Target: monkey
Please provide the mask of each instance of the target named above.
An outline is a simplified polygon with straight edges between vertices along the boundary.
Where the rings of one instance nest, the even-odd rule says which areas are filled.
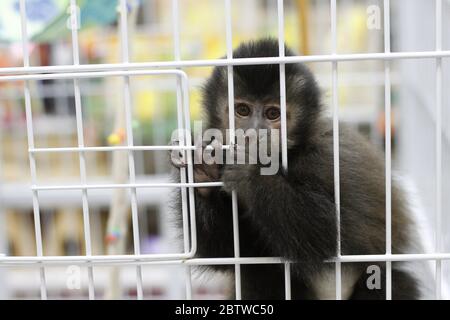
[[[325,115],[319,87],[312,72],[304,63],[285,63],[287,152],[288,169],[281,167],[274,175],[262,175],[259,170],[261,164],[207,163],[194,164],[194,182],[222,182],[224,186],[195,188],[195,207],[197,238],[197,258],[234,257],[232,207],[232,190],[237,192],[240,257],[278,257],[291,263],[291,299],[335,299],[335,264],[331,263],[338,253],[337,209],[335,202],[333,158],[333,128],[331,119]],[[341,123],[339,127],[340,217],[340,250],[342,255],[373,255],[386,253],[385,184],[385,167],[382,153],[354,129]],[[234,101],[235,129],[281,129],[279,64],[233,65]],[[381,262],[341,263],[342,285],[342,299],[385,299],[386,262]],[[241,264],[241,290],[243,299],[285,299],[284,264]],[[228,129],[229,125],[227,66],[216,66],[203,88],[202,105],[206,128]],[[405,253],[414,236],[414,222],[409,215],[405,195],[394,180],[392,186],[392,253]],[[392,262],[392,299],[419,299],[420,285],[417,277],[401,268],[401,262]],[[233,52],[233,58],[277,57],[279,50],[278,41],[270,37],[240,44]],[[379,288],[368,288],[368,266],[378,267],[381,279]],[[218,265],[206,267],[211,272],[224,272],[232,277],[235,265]],[[295,56],[294,52],[286,45],[285,56]],[[281,160],[281,147],[275,159]],[[178,163],[173,163],[175,168],[183,167]],[[231,292],[229,298],[236,297]]]

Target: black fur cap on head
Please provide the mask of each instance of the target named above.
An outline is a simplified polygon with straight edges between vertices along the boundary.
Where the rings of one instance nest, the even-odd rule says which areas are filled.
[[[290,142],[290,147],[298,147],[306,144],[321,110],[320,91],[311,71],[302,63],[285,63],[287,115],[288,138]],[[264,99],[271,98],[275,101],[279,101],[280,95],[280,86],[279,82],[280,72],[279,64],[262,64],[260,65],[241,65],[233,67],[235,98],[244,96],[256,99]],[[227,67],[215,67],[203,88],[203,109],[208,128],[223,128],[227,110],[228,100]],[[279,57],[279,52],[278,40],[267,38],[243,43],[233,51],[233,58]],[[285,56],[295,56],[294,52],[289,48],[285,46]]]

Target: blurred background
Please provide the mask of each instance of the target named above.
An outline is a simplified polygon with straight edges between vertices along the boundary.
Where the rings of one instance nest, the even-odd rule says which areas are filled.
[[[436,202],[435,136],[436,108],[435,79],[436,63],[434,59],[393,60],[391,69],[392,97],[393,166],[409,192],[410,199],[421,219],[420,228],[428,237],[425,244],[430,251],[434,249]],[[0,254],[11,256],[32,256],[36,253],[23,89],[23,82],[0,82]],[[383,151],[384,143],[384,63],[380,61],[351,61],[338,63],[340,119],[358,129]],[[131,76],[134,145],[167,145],[176,126],[176,78],[169,76]],[[73,80],[30,81],[35,147],[78,147]],[[71,31],[67,28],[69,0],[26,0],[31,66],[73,65]],[[118,77],[80,79],[85,145],[90,146],[123,145],[126,139],[118,118],[123,112],[122,79]],[[172,61],[174,57],[172,2],[164,0],[129,0],[128,4],[130,56],[132,62]],[[44,255],[85,255],[81,190],[57,190],[39,192]],[[218,0],[180,0],[180,28],[181,60],[219,59],[226,54],[224,3]],[[121,63],[117,2],[105,0],[88,1],[78,0],[81,27],[79,31],[80,64]],[[339,0],[337,14],[338,54],[383,52],[383,0]],[[318,55],[331,53],[330,9],[329,0],[285,0],[285,42],[300,55]],[[391,3],[391,33],[392,51],[435,51],[435,17],[434,0],[396,0]],[[171,194],[177,191],[167,188],[137,189],[141,249],[143,253],[165,253],[182,252],[173,231],[173,220],[170,216]],[[232,0],[233,46],[247,40],[277,35],[277,0]],[[23,66],[18,0],[1,0],[0,5],[0,68]],[[77,152],[36,154],[37,185],[61,185],[80,184],[80,164]],[[180,299],[185,296],[184,269],[176,266],[143,266],[144,299]],[[448,92],[450,72],[450,58],[443,58],[443,93],[443,221],[444,250],[450,251],[450,176],[450,96]],[[31,299],[39,298],[39,269],[28,267],[0,267],[0,298]],[[109,212],[114,198],[113,190],[88,190],[93,254],[107,254]],[[166,151],[135,151],[137,182],[168,182],[169,165]],[[67,288],[67,266],[46,268],[49,298],[87,298],[87,270],[81,268],[82,284],[80,291]],[[88,152],[86,156],[87,184],[114,183],[113,152]],[[193,119],[201,119],[201,86],[211,71],[211,67],[183,68],[189,78],[191,115]],[[223,298],[226,292],[220,279],[204,277],[194,270],[193,277],[194,298]],[[310,63],[323,92],[323,103],[329,110],[331,91],[331,63]],[[136,272],[133,266],[121,266],[119,298],[136,298]],[[111,267],[95,266],[94,270],[96,298],[108,295]],[[450,1],[443,0],[443,50],[450,50]],[[126,254],[133,254],[132,236],[126,238]],[[449,282],[450,264],[444,261],[444,281]],[[126,151],[121,156],[126,161]]]

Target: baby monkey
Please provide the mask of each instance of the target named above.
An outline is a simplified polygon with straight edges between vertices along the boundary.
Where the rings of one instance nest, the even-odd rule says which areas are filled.
[[[291,287],[293,299],[335,299],[335,264],[330,262],[337,254],[337,223],[334,190],[332,122],[322,114],[320,91],[312,73],[301,63],[285,64],[288,171],[279,168],[274,174],[261,174],[261,168],[268,166],[258,161],[242,164],[226,161],[219,163],[198,163],[194,165],[194,182],[223,181],[223,187],[204,187],[195,189],[195,201],[197,232],[197,256],[205,258],[222,257],[234,257],[231,191],[237,192],[240,247],[240,257],[278,257],[291,262]],[[383,155],[354,130],[341,125],[339,134],[340,144],[340,222],[341,254],[346,255],[369,255],[385,253],[385,178]],[[270,133],[281,128],[279,64],[241,65],[233,67],[234,93],[234,119],[236,130],[266,130]],[[342,299],[385,299],[385,263],[342,263]],[[245,264],[241,266],[242,299],[285,299],[284,265]],[[216,128],[224,132],[229,127],[227,67],[216,67],[204,86],[202,102],[206,129]],[[411,242],[414,224],[409,219],[406,202],[401,191],[394,182],[392,190],[392,253],[405,253]],[[419,299],[419,281],[398,263],[392,262],[392,299]],[[241,44],[233,53],[233,58],[278,57],[278,41],[271,39],[262,40]],[[234,265],[209,266],[212,271],[233,273]],[[371,286],[368,270],[379,270],[379,285]],[[281,162],[281,147],[272,148],[271,161]],[[212,144],[216,151],[222,147],[215,138]],[[285,48],[285,56],[295,55],[289,48]],[[180,162],[174,162],[175,167],[180,167]]]

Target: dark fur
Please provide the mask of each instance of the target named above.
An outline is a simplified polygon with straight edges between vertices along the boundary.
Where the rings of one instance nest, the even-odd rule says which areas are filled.
[[[323,261],[336,256],[336,217],[334,199],[333,158],[333,135],[331,122],[320,115],[321,107],[319,90],[311,73],[303,64],[286,64],[288,119],[288,136],[290,143],[288,153],[289,173],[281,171],[273,176],[261,176],[256,165],[238,166],[224,165],[220,170],[225,189],[216,188],[206,197],[196,194],[196,212],[198,236],[198,257],[234,257],[231,202],[228,189],[236,188],[239,200],[240,253],[242,257],[258,257],[279,256],[284,259],[296,262],[292,268],[292,298],[317,298],[311,289],[314,277],[326,268],[334,266]],[[341,242],[342,254],[385,254],[385,197],[384,162],[381,154],[369,145],[358,133],[341,126],[340,133]],[[235,97],[270,98],[279,99],[279,65],[274,65],[234,66]],[[243,299],[284,299],[284,280],[283,265],[242,265]],[[223,128],[226,122],[227,80],[225,67],[216,67],[205,87],[203,104],[208,128]],[[402,253],[409,241],[410,225],[400,190],[394,184],[392,200],[392,225],[393,253]],[[237,58],[278,56],[278,43],[272,39],[243,44],[234,51],[233,56]],[[418,289],[415,278],[403,271],[393,270],[393,298],[414,299],[418,297]],[[385,299],[384,290],[368,290],[365,285],[367,275],[365,271],[366,264],[353,264],[360,275],[351,297],[355,299]],[[215,266],[214,270],[233,272],[234,266]],[[294,54],[286,47],[286,56]],[[379,265],[384,271],[384,263]]]

